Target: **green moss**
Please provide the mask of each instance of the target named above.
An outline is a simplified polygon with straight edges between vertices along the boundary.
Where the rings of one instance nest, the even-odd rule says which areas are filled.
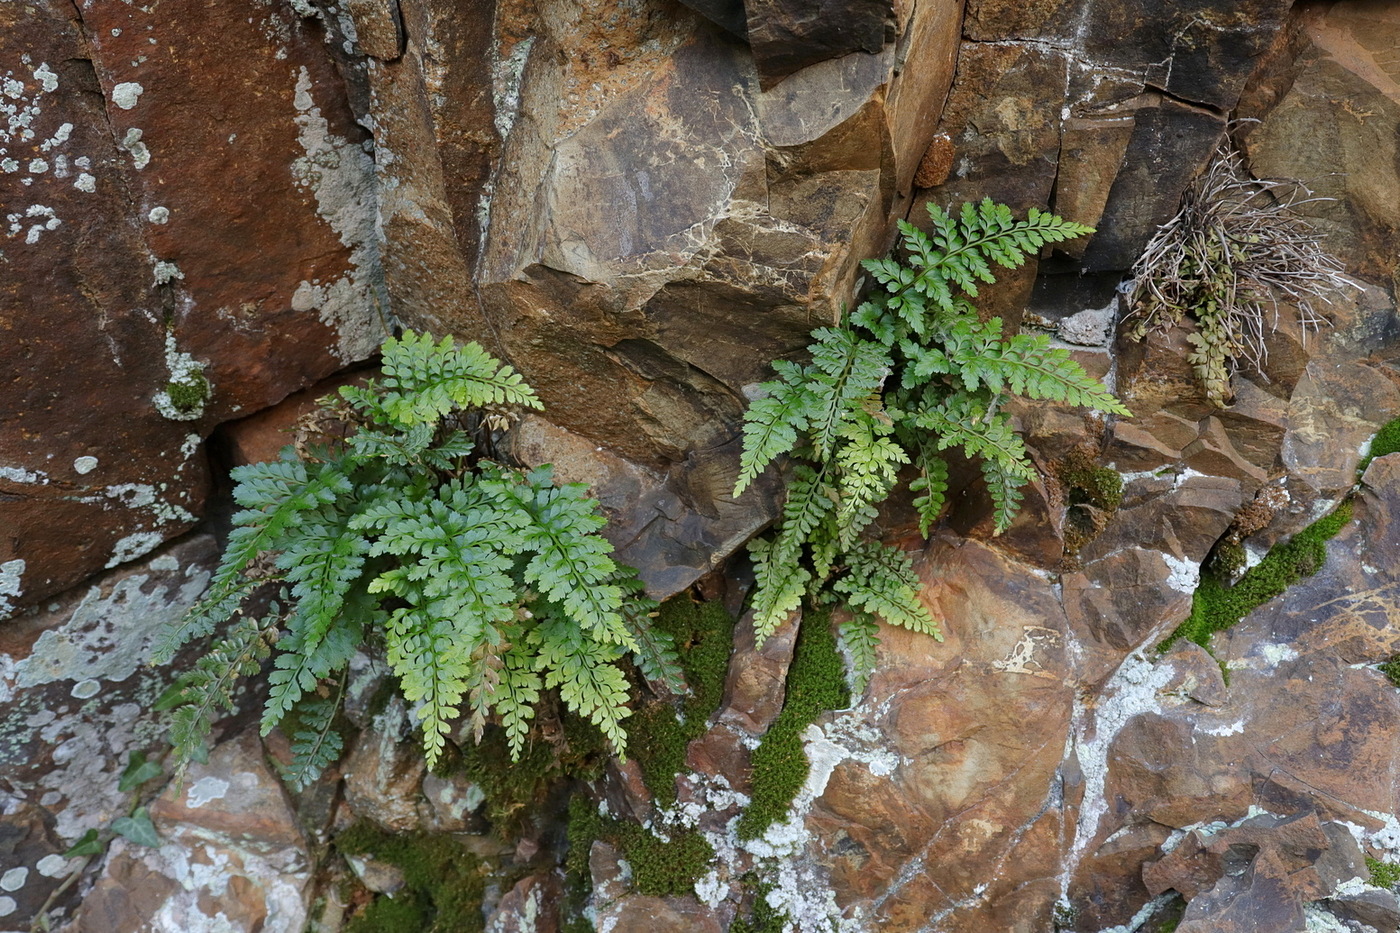
[[[767,895],[774,887],[770,884],[754,881],[752,876],[747,876],[744,880],[746,885],[755,889],[749,918],[739,917],[730,924],[729,933],[780,933],[790,924],[790,919],[786,913],[771,906],[767,900]]]
[[[347,923],[346,933],[476,933],[484,928],[482,904],[487,878],[486,868],[478,858],[450,836],[420,833],[392,835],[363,820],[335,837],[335,846],[344,855],[364,855],[395,866],[403,872],[405,887],[392,897],[379,896]]]
[[[658,700],[646,704],[626,721],[629,753],[637,760],[645,782],[659,807],[670,807],[676,800],[675,777],[684,769],[687,745],[705,734],[709,720],[721,703],[733,638],[734,621],[719,602],[696,603],[683,593],[662,604],[652,625],[672,636],[690,692],[683,698],[679,715],[671,701]]]
[[[1384,425],[1372,440],[1368,452],[1359,465],[1357,475],[1359,480],[1374,459],[1393,453],[1400,452],[1400,417]]]
[[[800,734],[824,712],[849,706],[850,698],[844,668],[827,612],[809,613],[801,625],[787,679],[784,708],[761,741],[752,758],[752,792],[750,805],[740,818],[737,828],[740,839],[758,838],[773,823],[783,818],[806,779],[809,769]]]
[[[713,848],[700,832],[672,830],[667,841],[661,840],[639,824],[618,820],[610,830],[605,829],[604,838],[615,843],[631,866],[636,887],[641,894],[651,896],[678,896],[693,895],[696,882],[703,877],[715,855]]]
[[[210,395],[210,383],[198,370],[187,374],[182,380],[168,382],[164,389],[173,409],[183,413],[191,413],[199,411]]]
[[[1259,564],[1247,571],[1234,586],[1226,586],[1215,573],[1203,573],[1194,597],[1191,615],[1160,647],[1163,651],[1180,638],[1186,638],[1209,649],[1212,634],[1230,628],[1259,606],[1279,595],[1299,580],[1316,573],[1326,559],[1326,543],[1351,521],[1353,503],[1346,499],[1332,512],[1296,534],[1288,541],[1272,548]]]
[[[518,761],[511,762],[506,734],[497,726],[488,726],[480,743],[468,745],[461,750],[461,770],[483,793],[485,815],[500,838],[508,840],[518,836],[528,822],[543,814],[543,804],[552,787],[564,778],[592,779],[598,776],[606,758],[605,743],[600,731],[590,723],[576,716],[564,716],[560,721],[561,742],[546,741],[537,734],[527,741]]]
[[[1064,487],[1069,508],[1064,529],[1065,551],[1073,556],[1086,544],[1100,533],[1108,520],[1121,504],[1123,492],[1122,476],[1111,468],[1099,465],[1093,455],[1085,449],[1077,448],[1055,463],[1054,471],[1056,477]]]
[[[1371,883],[1381,888],[1391,888],[1400,883],[1400,865],[1375,859],[1367,856],[1365,861],[1370,873]]]
[[[602,840],[614,846],[631,867],[636,888],[641,894],[651,896],[681,896],[694,894],[694,884],[706,873],[715,855],[713,848],[699,832],[672,830],[668,840],[662,840],[637,823],[600,816],[593,803],[580,794],[570,800],[567,835],[569,848],[565,858],[566,881],[569,903],[566,913],[579,918],[591,887],[589,857],[594,841]]]
[[[1081,449],[1077,449],[1059,462],[1056,474],[1068,491],[1070,504],[1087,504],[1107,512],[1115,511],[1121,504],[1123,492],[1122,477],[1116,470],[1097,464],[1089,453]]]
[[[1395,687],[1400,688],[1400,655],[1396,655],[1386,662],[1379,665],[1379,669]]]
[[[1232,579],[1238,576],[1246,569],[1247,561],[1247,554],[1243,544],[1238,541],[1232,539],[1220,541],[1212,553],[1211,564],[1214,573],[1224,580]]]

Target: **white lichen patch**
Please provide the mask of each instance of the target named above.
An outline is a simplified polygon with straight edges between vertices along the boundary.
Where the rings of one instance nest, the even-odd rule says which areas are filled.
[[[147,216],[148,221],[153,224],[162,225],[168,223],[170,215],[169,209],[163,206],[156,206],[150,210]]]
[[[151,162],[151,154],[149,148],[142,140],[144,135],[142,130],[138,128],[130,128],[120,142],[120,147],[128,152],[132,158],[134,167],[138,170],[144,169]]]
[[[163,542],[164,536],[159,532],[149,531],[131,533],[118,540],[114,546],[112,554],[105,566],[109,569],[143,556],[158,547]]]
[[[155,700],[168,686],[170,673],[149,667],[149,646],[157,630],[180,620],[207,586],[211,572],[202,564],[165,574],[139,573],[91,590],[68,613],[54,618],[23,659],[0,654],[0,702],[6,705],[0,720],[0,772],[28,783],[27,792],[56,815],[55,831],[60,838],[71,843],[91,827],[105,825],[130,809],[130,795],[119,790],[118,782],[130,751],[154,747],[163,737],[169,723],[151,710]],[[48,878],[63,873],[65,859],[36,866]],[[36,755],[48,757],[41,769],[35,769]]]
[[[162,416],[176,421],[193,421],[203,416],[212,389],[204,373],[206,364],[195,360],[190,354],[178,350],[174,333],[169,330],[166,335],[166,365],[169,375],[168,384],[154,396],[153,404]]]
[[[36,865],[36,869],[41,876],[49,878],[58,878],[63,877],[69,873],[70,860],[60,855],[50,854],[40,859]]]
[[[1083,798],[1071,848],[1065,863],[1062,884],[1067,886],[1068,879],[1097,835],[1100,820],[1109,811],[1104,792],[1108,770],[1110,748],[1115,738],[1133,718],[1163,709],[1161,693],[1171,680],[1175,670],[1170,664],[1149,662],[1139,651],[1128,656],[1105,686],[1102,698],[1090,717],[1081,720],[1081,730],[1075,737],[1075,752],[1084,780]]]
[[[314,101],[312,79],[304,66],[298,72],[294,98],[298,139],[304,154],[293,162],[292,175],[298,185],[314,193],[318,213],[350,252],[348,273],[333,281],[303,281],[292,298],[295,310],[318,313],[319,319],[337,334],[336,354],[345,362],[363,360],[375,352],[387,334],[387,322],[378,310],[389,306],[383,282],[376,225],[378,216],[374,160],[362,147],[331,132],[329,124]]]
[[[9,869],[0,875],[0,891],[13,892],[20,890],[28,880],[29,868],[21,866]]]
[[[81,172],[74,183],[74,187],[81,191],[88,193],[96,192],[96,177],[86,172]]]
[[[13,559],[0,564],[0,618],[6,617],[12,608],[15,602],[23,593],[21,581],[26,567],[26,561],[22,559]]]
[[[186,793],[186,800],[189,807],[197,809],[205,806],[213,800],[224,799],[230,788],[230,782],[211,775],[206,775],[189,786]]]
[[[87,679],[77,682],[70,691],[70,696],[76,699],[84,700],[92,698],[101,692],[101,682],[94,679]]]
[[[98,457],[88,455],[78,457],[73,461],[73,470],[80,475],[85,475],[92,472],[98,466],[99,462]]]
[[[1194,593],[1199,584],[1200,576],[1200,565],[1186,558],[1177,558],[1169,554],[1162,553],[1162,557],[1170,572],[1165,584],[1169,587],[1183,593]]]
[[[153,267],[153,281],[156,286],[166,285],[177,280],[184,280],[184,274],[175,263],[162,260],[156,262]]]
[[[141,84],[133,82],[123,82],[114,86],[111,97],[114,104],[123,110],[131,110],[136,106],[144,90]]]

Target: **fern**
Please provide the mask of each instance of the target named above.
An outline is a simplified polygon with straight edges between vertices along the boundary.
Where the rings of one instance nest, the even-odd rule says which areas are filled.
[[[1044,336],[1004,335],[1001,320],[979,321],[972,303],[980,286],[994,282],[997,268],[1016,268],[1044,247],[1090,233],[1091,229],[1033,209],[1020,221],[1005,206],[986,201],[963,205],[956,216],[930,204],[928,233],[906,222],[899,224],[906,258],[869,260],[862,264],[879,288],[837,327],[814,330],[810,364],[775,362],[778,378],[763,385],[746,418],[736,497],[781,454],[797,456],[782,519],[774,537],[751,543],[757,582],[752,602],[759,641],[769,636],[805,600],[839,599],[855,612],[841,630],[862,688],[874,659],[874,619],[939,637],[938,625],[917,597],[918,584],[907,555],[863,537],[907,464],[918,472],[910,484],[921,533],[927,536],[942,514],[949,470],[939,452],[953,448],[979,461],[994,507],[996,533],[1008,529],[1022,501],[1022,487],[1036,475],[1024,444],[1000,406],[1010,395],[1059,402],[1125,415],[1129,413],[1108,391]]]
[[[339,756],[344,742],[334,725],[349,662],[368,643],[379,646],[420,724],[428,765],[438,763],[461,716],[469,714],[478,738],[488,717],[500,720],[513,758],[521,756],[545,690],[557,690],[568,708],[596,724],[622,754],[629,688],[619,661],[631,652],[644,672],[678,691],[684,688],[673,645],[648,624],[654,604],[642,595],[634,573],[618,567],[601,532],[605,522],[581,485],[556,486],[550,467],[527,472],[480,458],[460,410],[506,405],[540,407],[524,379],[477,346],[408,333],[383,345],[383,381],[342,389],[339,404],[355,431],[343,440],[300,456],[289,446],[277,462],[237,468],[235,527],[207,595],[187,617],[161,635],[157,655],[167,662],[187,642],[208,635],[231,617],[238,620],[168,697],[177,766],[204,757],[215,717],[233,708],[235,686],[272,656],[262,726],[264,734],[293,718],[288,784],[302,790]],[[283,599],[258,621],[241,617],[260,587],[273,580],[283,585]]]

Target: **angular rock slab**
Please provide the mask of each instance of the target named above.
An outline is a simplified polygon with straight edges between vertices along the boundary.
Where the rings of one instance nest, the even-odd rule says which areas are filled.
[[[1325,566],[1214,639],[1214,651],[1231,671],[1225,694],[1209,710],[1171,690],[1170,677],[1155,671],[1180,664],[1175,655],[1156,663],[1142,682],[1157,686],[1113,737],[1102,786],[1101,814],[1085,852],[1093,852],[1106,839],[1152,821],[1178,829],[1220,821],[1234,824],[1260,809],[1283,819],[1311,813],[1346,826],[1367,855],[1392,861],[1397,856],[1395,815],[1400,809],[1400,756],[1395,739],[1400,728],[1400,694],[1373,666],[1400,651],[1400,569],[1392,557],[1400,545],[1400,457],[1389,455],[1372,463],[1355,506],[1356,519],[1329,543]],[[1085,859],[1070,889],[1071,900],[1101,924],[1122,923],[1147,901],[1148,895],[1133,865]],[[1290,886],[1309,902],[1332,892],[1298,888],[1297,867],[1286,872]],[[1319,872],[1316,884],[1344,882],[1345,870]],[[1222,906],[1248,894],[1243,890],[1219,891]],[[1255,881],[1279,874],[1262,865]]]
[[[151,5],[88,3],[79,8],[48,1],[0,9],[0,177],[6,180],[0,195],[0,330],[8,334],[0,362],[9,382],[0,435],[0,618],[95,573],[137,557],[193,526],[209,483],[201,442],[218,420],[277,401],[289,392],[373,351],[383,332],[374,256],[372,168],[319,34],[281,6],[255,2],[249,10],[165,0]]]
[[[270,933],[299,933],[306,924],[310,896],[311,856],[283,786],[268,767],[262,743],[251,733],[214,748],[206,765],[191,766],[182,789],[168,788],[149,809],[163,844],[154,849],[120,839],[113,843],[99,879],[82,903],[75,928],[82,933],[105,933],[112,930],[149,930],[155,933],[181,933],[202,929],[261,930]]]

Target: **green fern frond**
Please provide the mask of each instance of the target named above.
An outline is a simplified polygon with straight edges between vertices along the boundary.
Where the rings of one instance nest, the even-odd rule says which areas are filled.
[[[799,608],[813,575],[800,562],[801,552],[800,543],[796,544],[786,534],[779,534],[775,541],[754,538],[748,546],[753,559],[756,580],[754,594],[751,599],[756,639],[760,645]]]
[[[919,477],[912,481],[909,487],[912,492],[922,494],[916,496],[912,503],[920,516],[919,533],[926,538],[941,514],[948,485],[948,467],[946,462],[931,451],[925,438],[920,438],[911,446],[914,451],[914,461],[920,472]]]
[[[672,694],[680,695],[686,692],[687,685],[683,669],[672,637],[665,630],[651,624],[654,613],[660,606],[657,602],[645,596],[642,585],[634,568],[620,566],[610,581],[623,591],[621,615],[628,632],[638,645],[632,656],[637,668],[645,678]]]
[[[878,343],[860,339],[850,329],[820,328],[813,332],[818,341],[809,348],[813,355],[809,384],[813,402],[807,431],[820,461],[829,458],[842,428],[861,407],[861,402],[880,387],[889,371],[889,362],[885,348]]]
[[[558,617],[547,617],[534,631],[538,651],[536,669],[544,673],[546,687],[559,688],[561,697],[570,710],[594,722],[625,761],[626,733],[620,722],[632,712],[627,707],[629,692],[626,678],[615,663],[621,653],[617,646],[600,643]]]
[[[921,533],[927,537],[944,510],[949,466],[936,452],[956,447],[982,465],[994,507],[997,533],[1007,529],[1022,499],[1021,488],[1036,474],[1023,441],[1000,408],[1009,395],[1060,402],[1122,415],[1128,410],[1047,338],[1004,334],[1001,319],[980,320],[971,301],[981,287],[995,281],[997,268],[1016,268],[1045,247],[1092,232],[1090,228],[1035,210],[1019,221],[1008,208],[985,199],[951,214],[930,203],[928,232],[904,222],[899,225],[905,261],[887,257],[861,263],[878,288],[840,327],[814,329],[811,365],[774,364],[782,378],[765,386],[767,396],[753,405],[747,417],[740,489],[780,452],[796,458],[780,524],[773,540],[750,542],[757,580],[751,602],[760,643],[800,606],[805,596],[819,602],[834,592],[854,611],[935,636],[938,629],[917,596],[917,584],[906,556],[862,537],[880,513],[877,507],[898,485],[901,468],[911,463],[919,474],[910,484]],[[869,628],[853,622],[850,638],[859,653],[868,647]]]
[[[288,784],[303,789],[341,753],[342,740],[333,725],[338,701],[326,702],[323,685],[336,676],[343,692],[349,661],[378,632],[390,667],[423,728],[423,747],[430,766],[439,761],[467,703],[478,738],[489,714],[500,718],[514,759],[520,757],[544,689],[558,689],[568,707],[585,715],[622,747],[621,719],[627,715],[628,684],[616,662],[624,648],[635,654],[642,669],[677,691],[685,689],[674,647],[664,633],[650,630],[651,601],[642,596],[634,572],[618,569],[601,530],[605,521],[581,485],[556,487],[548,467],[529,474],[480,459],[466,419],[442,420],[462,408],[511,404],[538,407],[538,401],[519,375],[477,347],[409,333],[384,345],[384,381],[342,390],[358,429],[303,460],[289,447],[278,462],[235,469],[237,512],[230,540],[208,593],[194,611],[161,636],[157,656],[164,658],[238,614],[253,591],[273,579],[285,583],[286,613],[276,606],[263,622],[237,621],[169,697],[177,765],[202,757],[216,716],[233,708],[234,683],[258,670],[275,648],[262,724],[265,733],[296,710]]]
[[[918,597],[919,582],[908,556],[900,549],[870,541],[863,541],[847,553],[849,572],[835,580],[833,588],[850,606],[876,615],[889,624],[932,636],[941,642],[942,636],[939,627]]]
[[[336,463],[310,465],[283,457],[280,461],[237,467],[230,473],[237,483],[234,500],[245,508],[233,516],[234,529],[205,595],[178,624],[164,629],[154,642],[151,661],[155,664],[169,663],[181,646],[212,633],[218,623],[232,616],[245,599],[260,584],[245,577],[245,570],[264,552],[279,549],[307,513],[334,502],[336,497],[350,491],[350,482]]]
[[[759,387],[763,395],[751,404],[745,416],[743,451],[741,455],[740,470],[733,495],[737,498],[758,475],[778,456],[791,450],[797,442],[798,436],[808,429],[808,412],[816,406],[808,384],[807,373],[802,367],[788,361],[776,361],[773,366],[780,379],[764,383]]]
[[[384,391],[380,408],[390,421],[407,426],[437,421],[454,410],[509,404],[541,409],[539,400],[517,372],[493,358],[475,341],[458,347],[450,335],[435,344],[431,336],[406,332],[402,338],[386,340],[383,350]]]
[[[851,662],[852,696],[857,698],[864,693],[876,663],[876,649],[879,643],[877,622],[873,616],[864,612],[852,612],[849,617],[838,626],[841,641]]]
[[[282,777],[294,792],[304,791],[314,783],[328,767],[338,760],[343,750],[343,737],[335,728],[335,719],[340,707],[341,692],[337,691],[334,697],[318,697],[302,701],[296,708],[298,727],[290,737],[291,762],[281,770]],[[342,677],[340,690],[346,680]]]

